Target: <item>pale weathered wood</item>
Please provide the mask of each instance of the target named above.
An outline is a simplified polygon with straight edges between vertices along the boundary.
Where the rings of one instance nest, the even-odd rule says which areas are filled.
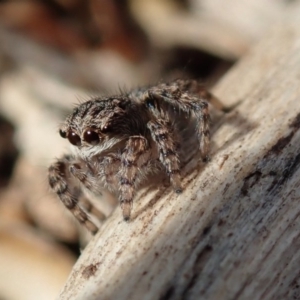
[[[116,210],[83,252],[61,294],[59,299],[299,299],[300,291],[300,230],[300,188],[300,23],[296,19],[295,23],[276,28],[256,47],[215,87],[214,92],[228,105],[240,102],[237,108],[214,125],[212,161],[204,166],[194,158],[185,167],[183,183],[185,191],[177,197],[170,188],[142,190],[134,203],[132,220],[127,224],[122,220],[120,208]]]

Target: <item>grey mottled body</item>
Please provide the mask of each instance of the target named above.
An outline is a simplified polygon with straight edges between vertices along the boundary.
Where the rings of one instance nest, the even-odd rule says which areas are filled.
[[[106,188],[118,196],[125,221],[130,218],[131,207],[135,192],[141,182],[146,178],[148,173],[163,168],[167,172],[174,190],[178,193],[182,192],[180,172],[180,158],[178,152],[180,138],[176,123],[189,123],[190,116],[196,119],[196,131],[199,142],[200,154],[204,161],[208,159],[210,137],[209,130],[209,119],[208,102],[214,97],[195,81],[185,80],[177,80],[168,84],[164,83],[153,87],[134,90],[126,94],[110,97],[93,99],[83,103],[74,109],[60,128],[60,134],[63,138],[67,138],[72,145],[73,154],[63,157],[49,167],[49,185],[59,197],[65,206],[73,213],[76,218],[92,232],[96,232],[98,228],[89,216],[89,212],[101,219],[105,217],[101,212],[97,211],[84,195],[80,186],[83,186],[92,192],[98,194]]]

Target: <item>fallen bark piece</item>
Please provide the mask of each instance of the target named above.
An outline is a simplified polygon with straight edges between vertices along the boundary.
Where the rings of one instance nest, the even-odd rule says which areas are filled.
[[[140,191],[134,203],[132,220],[128,223],[122,220],[120,209],[116,209],[84,251],[75,266],[61,294],[60,299],[231,299],[291,299],[300,295],[299,267],[300,263],[299,243],[300,182],[300,25],[296,24],[274,30],[237,65],[215,88],[216,95],[228,105],[241,102],[237,108],[223,117],[213,128],[212,161],[205,165],[198,163],[196,155],[184,168],[183,193],[177,196],[170,188],[146,188]]]

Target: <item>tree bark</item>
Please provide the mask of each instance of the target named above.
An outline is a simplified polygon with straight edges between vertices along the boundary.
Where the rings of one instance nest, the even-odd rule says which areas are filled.
[[[177,196],[170,187],[145,188],[140,191],[135,199],[131,221],[127,223],[122,220],[121,211],[118,207],[83,252],[58,299],[245,299],[300,299],[300,217],[300,167],[300,22],[295,18],[293,23],[277,27],[244,57],[222,80],[214,89],[214,93],[228,106],[239,103],[236,108],[222,117],[213,127],[211,161],[205,165],[199,163],[197,154],[186,164],[183,173],[184,192]]]

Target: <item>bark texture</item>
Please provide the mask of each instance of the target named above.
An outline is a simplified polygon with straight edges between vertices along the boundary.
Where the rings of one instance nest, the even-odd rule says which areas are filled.
[[[169,188],[148,187],[140,191],[134,203],[132,219],[128,224],[123,221],[120,208],[116,210],[83,252],[58,299],[243,299],[300,299],[300,204],[300,22],[296,21],[275,28],[234,67],[214,89],[214,93],[227,105],[239,104],[235,109],[221,118],[213,127],[212,161],[205,165],[197,162],[197,156],[190,160],[184,168],[183,193],[178,196]]]

